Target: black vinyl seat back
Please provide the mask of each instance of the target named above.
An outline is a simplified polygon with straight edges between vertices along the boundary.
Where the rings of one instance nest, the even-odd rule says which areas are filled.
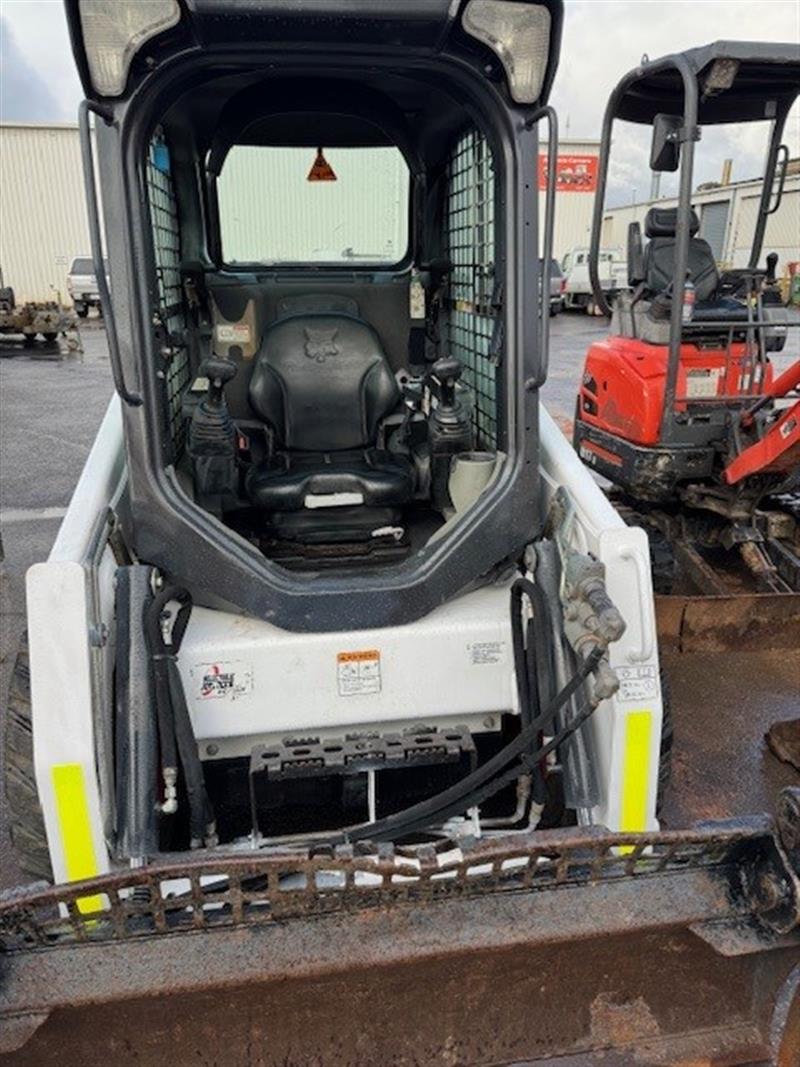
[[[295,513],[296,518],[281,526],[281,536],[292,534],[302,540],[331,534],[332,522],[327,507],[342,515],[341,505],[355,505],[344,528],[362,527],[366,537],[398,516],[393,510],[411,499],[414,486],[413,468],[407,458],[378,448],[381,423],[400,402],[400,390],[376,332],[360,318],[357,304],[347,296],[287,296],[278,304],[278,317],[264,334],[249,386],[250,407],[273,431],[273,453],[249,470],[245,488],[254,504],[270,513]]]
[[[645,220],[645,233],[649,240],[644,253],[644,280],[646,289],[654,295],[667,292],[673,280],[676,241],[677,209],[653,207],[647,213]],[[696,212],[692,210],[690,217],[690,234],[688,264],[689,275],[695,287],[697,302],[702,303],[712,299],[719,285],[719,275],[712,250],[705,240],[697,237],[700,225]]]
[[[637,220],[629,224],[627,236],[627,248],[628,280],[630,288],[635,288],[645,280],[645,263],[641,227]]]
[[[250,407],[274,430],[277,446],[288,451],[332,452],[363,448],[375,445],[380,423],[399,402],[399,388],[376,332],[359,317],[355,302],[347,298],[299,297],[282,300],[277,321],[266,330],[256,361],[249,388]]]

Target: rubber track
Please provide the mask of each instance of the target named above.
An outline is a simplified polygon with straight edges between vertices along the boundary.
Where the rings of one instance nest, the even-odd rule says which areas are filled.
[[[4,785],[9,814],[8,819],[12,844],[21,869],[36,878],[52,882],[52,872],[43,819],[34,775],[32,720],[29,661],[27,635],[23,633],[11,677],[4,723]]]

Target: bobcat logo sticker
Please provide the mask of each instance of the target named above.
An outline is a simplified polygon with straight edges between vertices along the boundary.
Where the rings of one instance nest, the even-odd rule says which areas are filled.
[[[338,355],[340,351],[339,346],[334,342],[338,332],[338,328],[326,330],[306,328],[304,330],[306,338],[305,351],[307,357],[323,365],[328,358]]]

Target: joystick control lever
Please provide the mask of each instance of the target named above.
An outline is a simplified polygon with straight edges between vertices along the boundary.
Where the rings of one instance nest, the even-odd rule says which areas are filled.
[[[432,391],[439,401],[431,410],[428,422],[428,431],[431,462],[431,497],[435,508],[442,510],[451,506],[448,484],[452,455],[472,450],[473,436],[469,408],[457,397],[456,386],[463,373],[462,362],[456,358],[444,357],[432,364],[429,380]]]
[[[237,371],[236,364],[226,359],[211,357],[200,364],[200,373],[208,379],[207,394],[195,405],[189,428],[188,450],[192,460],[196,498],[201,505],[220,515],[225,509],[236,505],[238,477],[237,468],[237,433],[235,424],[229,412],[225,396],[225,385],[233,379]]]
[[[460,360],[450,357],[438,359],[432,366],[432,373],[439,385],[438,394],[441,405],[447,408],[452,408],[456,406],[456,383],[462,377],[463,367]]]
[[[773,251],[766,256],[766,282],[769,284],[773,284],[776,279],[776,270],[779,256],[778,253]]]
[[[200,369],[201,375],[208,379],[208,389],[206,401],[210,409],[218,409],[223,406],[225,385],[235,377],[237,372],[236,364],[230,360],[217,357],[212,357],[202,362]]]

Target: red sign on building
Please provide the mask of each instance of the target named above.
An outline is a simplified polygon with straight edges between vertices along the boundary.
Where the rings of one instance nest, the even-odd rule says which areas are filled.
[[[597,176],[598,158],[594,155],[558,155],[556,165],[556,191],[561,192],[595,192],[597,184]],[[539,190],[545,190],[547,186],[548,166],[548,155],[539,155]]]

